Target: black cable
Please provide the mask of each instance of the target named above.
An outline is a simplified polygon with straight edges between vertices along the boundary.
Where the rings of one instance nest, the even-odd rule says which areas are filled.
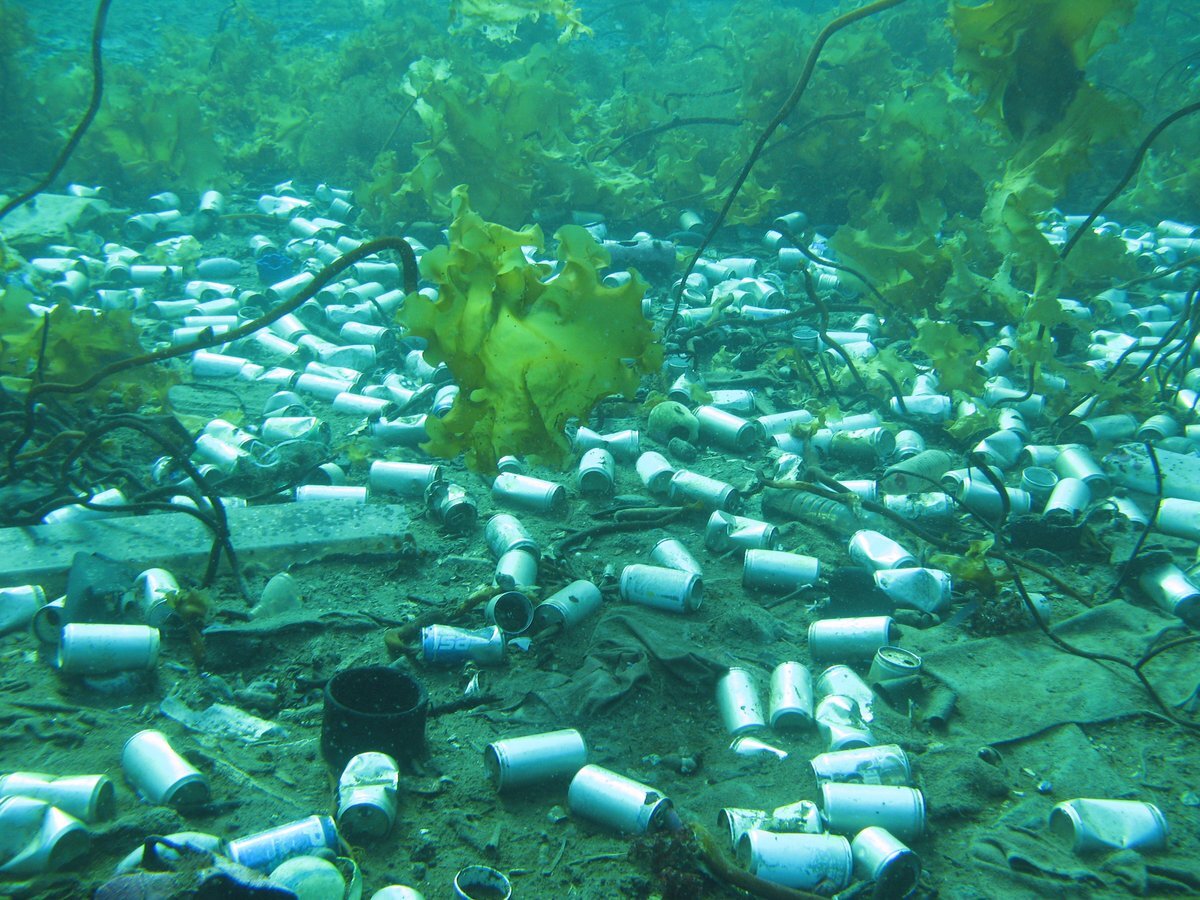
[[[22,205],[46,189],[62,171],[93,121],[100,107],[103,91],[102,43],[106,17],[112,0],[100,0],[97,7],[91,36],[92,86],[90,102],[84,114],[47,174],[30,189],[11,199],[0,208],[0,221],[14,209]]]

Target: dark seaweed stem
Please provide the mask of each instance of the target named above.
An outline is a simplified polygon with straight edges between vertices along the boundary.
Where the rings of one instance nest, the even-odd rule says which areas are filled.
[[[743,185],[770,138],[795,108],[806,91],[815,70],[816,63],[828,40],[840,30],[865,18],[901,4],[907,0],[877,0],[865,6],[841,15],[823,28],[811,47],[803,69],[790,94],[774,117],[761,132],[718,213],[701,243],[692,256],[679,282],[671,314],[664,329],[668,331],[676,319],[682,298],[682,286],[724,222]]]
[[[683,117],[677,116],[670,120],[628,135],[613,147],[602,155],[598,154],[588,159],[595,162],[601,159],[606,159],[614,155],[625,146],[637,140],[646,138],[678,128],[701,125],[738,126],[742,124],[741,119],[725,117]]]
[[[91,37],[92,87],[89,105],[50,169],[34,186],[11,199],[0,208],[0,221],[14,209],[22,205],[46,189],[62,171],[93,121],[100,107],[103,91],[102,43],[106,19],[112,0],[100,0],[97,7]]]
[[[1162,472],[1155,448],[1151,442],[1147,441],[1142,444],[1150,460],[1155,481],[1155,503],[1150,515],[1142,529],[1126,563],[1121,567],[1120,574],[1113,586],[1111,593],[1111,597],[1117,597],[1120,589],[1130,574],[1144,545],[1155,525],[1160,512],[1164,489]]]
[[[1200,111],[1200,100],[1175,110],[1153,127],[1138,147],[1125,173],[1111,191],[1097,206],[1064,245],[1060,253],[1060,260],[1065,260],[1079,240],[1089,231],[1091,227],[1108,206],[1120,195],[1139,170],[1146,154],[1153,143],[1164,130],[1178,120]]]

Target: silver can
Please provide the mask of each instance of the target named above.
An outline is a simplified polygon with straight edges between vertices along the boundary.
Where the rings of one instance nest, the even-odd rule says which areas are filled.
[[[736,511],[740,503],[740,495],[730,484],[687,470],[678,470],[672,476],[668,486],[668,500],[672,503],[683,505],[697,503],[708,511],[721,510],[731,512]]]
[[[437,520],[449,531],[463,533],[469,531],[474,525],[477,515],[476,507],[465,488],[452,482],[437,481],[426,489],[425,500],[426,506]]]
[[[656,543],[650,554],[651,560],[660,566],[702,576],[702,569],[698,562],[681,542],[673,538],[665,538]]]
[[[639,455],[636,464],[636,471],[644,486],[653,494],[661,495],[667,492],[672,477],[676,471],[667,458],[657,451],[647,451]]]
[[[780,543],[776,526],[768,523],[716,509],[711,515],[705,528],[705,545],[711,552],[720,553],[732,550],[769,549],[774,550],[779,549]]]
[[[72,623],[63,627],[57,655],[57,668],[66,673],[80,675],[97,675],[153,669],[157,662],[160,645],[159,629],[144,625],[121,625],[90,623]]]
[[[851,842],[855,874],[860,880],[875,882],[875,896],[882,898],[898,898],[907,897],[915,891],[921,875],[920,857],[883,827],[869,826],[860,831]]]
[[[769,692],[769,720],[772,729],[781,730],[792,728],[806,727],[812,723],[814,714],[813,683],[811,673],[806,666],[798,662],[786,661],[776,666],[772,673]]]
[[[920,656],[904,648],[895,646],[883,646],[876,651],[867,679],[869,684],[874,685],[885,681],[919,675],[923,664]]]
[[[46,599],[44,589],[37,585],[23,585],[10,587],[0,588],[0,635],[19,630],[32,622],[39,609],[45,605]]]
[[[497,790],[502,792],[574,777],[586,763],[587,749],[582,735],[574,728],[500,740],[488,744],[484,751],[484,762],[489,778]]]
[[[659,830],[669,825],[674,817],[672,801],[651,787],[594,764],[584,765],[575,775],[568,789],[568,805],[572,813],[623,833],[640,834]]]
[[[743,583],[745,587],[783,593],[790,593],[803,587],[815,584],[820,575],[820,562],[818,558],[779,550],[751,548],[747,550],[743,562]]]
[[[533,621],[533,604],[525,593],[515,590],[507,590],[491,598],[485,608],[485,616],[488,622],[498,627],[506,635],[519,635],[528,630]]]
[[[851,697],[838,694],[824,696],[817,705],[814,716],[819,731],[831,752],[871,746],[875,743],[874,736],[863,719],[859,704]]]
[[[877,784],[907,786],[911,785],[912,772],[909,760],[905,752],[900,746],[893,744],[849,749],[820,754],[812,758],[811,765],[818,784],[835,782],[842,783]]]
[[[915,557],[896,541],[877,531],[864,529],[856,532],[849,541],[849,555],[854,562],[873,572],[885,569],[917,567],[918,563]]]
[[[602,602],[600,590],[592,582],[585,580],[576,580],[545,599],[534,609],[534,628],[540,630],[557,625],[567,629],[574,627],[598,610]]]
[[[338,789],[337,826],[348,836],[354,838],[382,838],[392,830],[397,813],[399,769],[396,760],[385,753],[370,751],[353,756],[347,763],[339,779]]]
[[[779,834],[752,828],[742,836],[737,847],[737,857],[739,864],[753,875],[764,880],[796,889],[832,894],[850,885],[853,869],[853,860],[850,843],[844,836],[823,834],[791,833]]]
[[[1165,818],[1155,805],[1140,801],[1079,798],[1060,803],[1052,809],[1049,819],[1049,830],[1079,854],[1116,849],[1133,849],[1147,851],[1164,850],[1167,843],[1168,828]]]
[[[916,567],[876,571],[873,576],[876,585],[898,607],[915,609],[932,615],[941,613],[949,608],[952,598],[952,579],[949,573],[936,569]]]
[[[122,752],[122,766],[127,778],[142,798],[153,805],[163,805],[179,808],[192,808],[208,802],[210,795],[209,783],[206,777],[173,749],[163,733],[156,730],[144,730],[127,739]]]
[[[702,603],[703,581],[697,574],[662,567],[639,564],[632,564],[623,568],[619,583],[619,592],[624,601],[680,613],[696,611]]]
[[[817,697],[822,699],[830,696],[839,695],[851,698],[857,704],[863,720],[869,722],[873,719],[872,705],[874,696],[870,688],[862,678],[848,666],[839,664],[828,667],[814,680],[814,689]]]
[[[491,517],[485,525],[484,534],[485,540],[494,557],[499,558],[509,551],[520,549],[530,553],[537,559],[540,555],[540,548],[521,522],[516,517],[506,513],[499,513]]]
[[[422,497],[430,485],[442,480],[443,474],[441,465],[406,462],[378,460],[372,462],[368,470],[367,483],[371,492],[390,494],[406,497]]]
[[[740,667],[732,667],[717,681],[716,694],[718,709],[727,732],[733,735],[741,735],[747,732],[765,728],[765,721],[757,687],[750,671]]]
[[[1091,492],[1086,482],[1075,477],[1066,477],[1058,480],[1045,502],[1042,518],[1051,523],[1065,525],[1071,525],[1079,519],[1091,500]]]
[[[12,796],[0,799],[0,832],[5,836],[0,841],[0,875],[10,878],[20,878],[55,872],[70,865],[89,851],[91,842],[86,826],[76,818],[44,801],[22,796]]]
[[[524,475],[505,473],[500,473],[495,478],[492,485],[492,496],[496,501],[521,508],[553,515],[560,515],[566,511],[566,490],[561,484]]]
[[[497,586],[506,589],[512,589],[524,586],[532,586],[537,584],[538,564],[538,556],[523,548],[516,548],[504,552],[499,558],[495,567],[493,583]]]
[[[810,625],[808,632],[808,640],[810,652],[815,660],[838,661],[854,661],[871,659],[879,648],[893,643],[898,634],[894,621],[889,615],[818,620]]]
[[[922,793],[918,789],[894,785],[859,784],[828,782],[820,785],[821,805],[826,823],[831,832],[842,834],[855,834],[864,828],[872,825],[884,828],[900,840],[915,840],[925,832],[925,807]]]
[[[614,491],[615,471],[615,462],[612,454],[604,446],[587,450],[580,459],[577,471],[577,483],[581,495],[597,498],[607,497]]]
[[[84,822],[95,823],[111,819],[116,812],[116,795],[113,783],[106,775],[84,775],[59,777],[35,772],[17,772],[0,778],[0,798],[15,796],[27,797],[43,801]]]

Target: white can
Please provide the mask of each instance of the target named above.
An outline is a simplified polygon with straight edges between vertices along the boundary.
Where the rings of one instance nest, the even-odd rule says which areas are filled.
[[[534,609],[534,626],[536,630],[559,625],[565,629],[573,627],[598,610],[602,602],[600,590],[592,582],[585,580],[576,580],[545,599]]]
[[[337,821],[338,828],[349,837],[366,838],[382,838],[389,833],[394,824],[397,812],[399,770],[396,761],[385,753],[370,751],[353,756],[346,765],[339,779]]]
[[[697,574],[662,567],[639,564],[631,564],[624,568],[620,577],[619,590],[622,600],[679,613],[696,611],[702,603],[703,580]]]
[[[854,834],[871,825],[882,827],[901,840],[913,840],[923,835],[925,824],[925,807],[921,790],[903,786],[828,782],[820,785],[822,813],[831,832],[842,834]]]
[[[540,555],[539,546],[520,521],[516,517],[506,513],[499,513],[491,517],[485,525],[484,534],[485,541],[494,556],[499,558],[509,551],[519,549],[527,551],[536,558]]]
[[[596,498],[606,497],[614,491],[615,463],[612,453],[604,447],[596,447],[586,451],[580,459],[577,472],[577,482],[580,493],[585,496]]]
[[[156,730],[144,730],[127,739],[122,752],[122,766],[128,779],[142,798],[153,805],[164,805],[179,808],[194,807],[208,802],[210,791],[207,778],[172,748],[164,734]]]
[[[837,661],[841,662],[868,660],[872,658],[880,647],[892,644],[898,632],[891,616],[859,617],[816,620],[809,626],[808,639],[810,652],[815,660]]]
[[[808,726],[813,722],[814,704],[812,675],[808,668],[799,662],[789,661],[778,664],[772,673],[769,692],[769,721],[772,729],[779,730]]]
[[[90,848],[90,836],[84,824],[76,818],[44,801],[22,796],[12,796],[0,800],[0,876],[23,877],[59,871],[87,853]]]
[[[883,827],[869,826],[860,831],[851,842],[855,874],[860,880],[875,882],[875,896],[900,898],[909,896],[917,887],[921,872],[920,857]]]
[[[779,550],[751,548],[747,550],[743,562],[743,583],[745,587],[781,593],[790,593],[803,587],[815,584],[820,574],[820,560],[814,557]]]
[[[850,885],[853,868],[853,860],[850,843],[846,838],[838,835],[795,833],[774,833],[751,828],[740,839],[737,848],[737,861],[753,875],[764,880],[792,888],[832,894]]]
[[[63,672],[80,675],[96,675],[153,669],[157,662],[160,645],[159,629],[143,625],[130,625],[87,623],[72,623],[63,627],[57,657],[58,668]]]
[[[594,764],[582,766],[573,778],[568,789],[568,805],[572,813],[621,832],[631,834],[641,834],[667,827],[674,817],[672,801],[651,787]]]
[[[765,727],[765,721],[757,687],[750,671],[740,667],[732,667],[717,681],[716,694],[718,709],[727,732],[736,736]]]
[[[566,508],[566,489],[560,484],[519,474],[501,473],[495,477],[492,487],[492,496],[497,502],[504,503],[521,508],[556,515],[562,514]]]
[[[57,776],[31,772],[18,772],[0,778],[0,798],[11,796],[23,796],[43,801],[87,823],[95,823],[110,819],[115,815],[116,797],[114,785],[106,775]]]
[[[500,740],[491,743],[484,750],[484,763],[489,777],[496,789],[501,792],[573,777],[586,764],[587,748],[582,736],[575,728]]]

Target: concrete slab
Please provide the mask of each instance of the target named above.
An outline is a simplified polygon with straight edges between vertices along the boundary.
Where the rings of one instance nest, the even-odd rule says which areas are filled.
[[[140,569],[162,566],[183,580],[202,577],[212,543],[211,532],[193,517],[179,512],[141,516],[92,519],[74,523],[0,529],[0,586],[40,584],[51,597],[65,590],[67,572],[77,551],[97,552]],[[410,518],[404,506],[389,504],[355,504],[338,501],[317,501],[227,509],[232,541],[243,565],[253,562],[280,569],[294,563],[306,563],[338,555],[387,556],[406,540]]]

